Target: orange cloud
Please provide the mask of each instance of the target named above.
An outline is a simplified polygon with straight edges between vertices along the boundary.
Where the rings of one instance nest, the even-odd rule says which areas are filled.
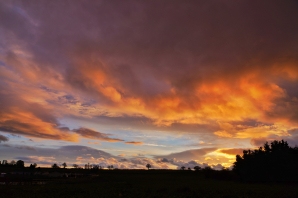
[[[279,137],[291,135],[287,132],[298,126],[297,110],[298,106],[297,82],[298,76],[295,37],[297,31],[288,19],[297,18],[294,12],[282,12],[296,7],[289,3],[282,6],[274,3],[266,12],[267,16],[282,19],[269,24],[259,20],[256,24],[254,17],[230,19],[225,13],[218,12],[214,15],[208,15],[205,11],[192,13],[193,18],[185,18],[175,12],[167,11],[169,21],[160,21],[161,25],[151,27],[149,32],[147,26],[164,14],[145,2],[144,7],[152,8],[153,17],[147,18],[146,9],[140,16],[145,22],[141,24],[136,20],[140,17],[122,16],[125,20],[137,25],[133,34],[124,27],[120,25],[118,31],[104,24],[121,24],[117,17],[112,17],[103,22],[106,9],[105,5],[101,6],[102,12],[93,13],[89,10],[84,10],[87,16],[95,16],[90,21],[83,13],[80,20],[74,16],[69,20],[61,21],[61,27],[66,24],[73,28],[73,21],[79,22],[83,20],[82,27],[86,27],[85,21],[104,25],[100,30],[93,25],[86,28],[81,28],[78,34],[69,35],[66,29],[53,27],[55,17],[59,17],[58,11],[53,19],[45,19],[39,15],[41,26],[33,26],[30,20],[19,25],[20,21],[11,20],[11,29],[3,28],[6,41],[0,56],[1,60],[0,71],[0,95],[1,99],[0,130],[37,137],[77,141],[79,136],[107,141],[122,141],[118,139],[110,138],[99,132],[87,129],[76,129],[75,134],[60,128],[57,119],[69,116],[83,117],[87,119],[102,116],[114,118],[121,117],[145,117],[150,123],[164,130],[174,124],[191,125],[219,126],[209,135],[225,138],[266,138],[273,134]],[[244,13],[250,13],[251,8],[255,8],[256,16],[262,16],[264,9],[253,4],[243,6],[239,5]],[[11,15],[3,18],[17,19],[21,16],[8,6],[7,9]],[[240,123],[249,120],[257,120],[261,124],[246,126]],[[33,7],[27,6],[28,16],[38,14]],[[41,111],[50,111],[50,113],[34,112],[36,103],[43,107]],[[231,23],[227,26],[212,26],[213,21],[223,20],[221,24]],[[234,6],[227,6],[229,13],[238,14]],[[112,7],[122,13],[126,7],[113,5]],[[60,35],[68,35],[63,43],[59,41]],[[173,30],[173,27],[181,27],[190,31]],[[57,30],[56,32],[44,31],[44,27]],[[31,106],[26,108],[20,101],[28,102]],[[41,31],[45,32],[44,37],[34,33]],[[36,41],[29,38],[36,38],[40,45],[33,45]],[[181,8],[180,4],[173,3],[174,7]],[[246,26],[242,24],[255,24],[255,27]],[[207,8],[215,7],[206,3]],[[44,12],[53,13],[45,8]],[[279,39],[282,32],[284,39]],[[284,16],[280,13],[291,13]],[[130,39],[122,40],[129,35]],[[276,29],[284,31],[271,31]],[[73,99],[67,99],[70,95]],[[197,18],[203,19],[198,22]]]
[[[67,131],[59,128],[59,126],[55,123],[42,120],[41,118],[31,112],[22,110],[18,107],[12,107],[9,112],[4,112],[0,114],[0,130],[2,131],[14,133],[29,136],[41,138],[62,140],[78,142],[78,135],[70,133]]]
[[[244,152],[242,151],[246,149],[237,148],[235,149],[221,149],[220,152],[225,154],[232,155],[234,156],[239,155],[243,153]]]
[[[129,141],[124,143],[127,144],[138,145],[142,145],[144,143],[142,142]]]
[[[83,137],[91,139],[96,139],[104,141],[113,142],[114,142],[125,141],[120,139],[114,138],[112,138],[108,137],[108,134],[106,134],[92,130],[93,129],[82,128],[77,129],[71,130],[74,132],[82,136]]]

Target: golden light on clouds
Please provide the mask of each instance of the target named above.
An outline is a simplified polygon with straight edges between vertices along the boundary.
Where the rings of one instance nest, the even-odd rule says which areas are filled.
[[[54,123],[47,122],[42,120],[38,117],[30,112],[23,111],[16,107],[11,109],[11,113],[5,113],[1,114],[0,123],[2,130],[6,130],[11,132],[13,133],[26,135],[36,137],[54,139],[59,139],[69,141],[77,142],[78,140],[78,135],[74,134],[71,134],[66,131],[60,130],[57,127]]]
[[[167,167],[189,165],[187,160],[193,160],[193,164],[206,162],[214,164],[231,164],[233,159],[230,151],[220,152],[226,149],[234,149],[254,147],[262,141],[274,139],[286,139],[292,144],[297,144],[298,138],[298,61],[297,56],[298,52],[297,3],[293,0],[278,2],[262,3],[249,1],[217,3],[198,0],[191,6],[183,1],[173,1],[168,9],[168,3],[156,1],[128,2],[124,5],[110,1],[103,3],[93,1],[80,6],[80,2],[64,3],[52,2],[31,4],[17,0],[16,2],[0,2],[0,119],[0,136],[10,148],[24,148],[13,144],[22,144],[31,138],[44,139],[45,147],[58,146],[61,140],[65,144],[77,144],[97,147],[95,153],[104,149],[112,151],[112,155],[99,156],[93,155],[92,162],[114,162],[123,167],[141,167],[140,163],[151,163],[159,167]],[[161,159],[158,166],[156,160],[161,153],[167,157],[177,156],[181,158]],[[83,153],[73,158],[80,162],[88,158]],[[137,158],[140,156],[145,158],[129,162],[128,157]],[[125,162],[115,157],[125,153]],[[0,143],[0,151],[6,149]],[[42,161],[48,158],[35,158]],[[30,141],[30,145],[39,146]],[[31,153],[27,156],[35,156]]]

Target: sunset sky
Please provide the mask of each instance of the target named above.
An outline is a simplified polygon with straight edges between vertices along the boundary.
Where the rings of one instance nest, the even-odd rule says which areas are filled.
[[[155,168],[172,168],[202,166],[211,166],[216,169],[230,167],[235,160],[235,154],[241,154],[243,149],[254,149],[268,141],[285,139],[292,146],[298,145],[298,0],[292,0],[167,0],[163,1],[155,0],[99,0],[95,1],[25,0],[21,1],[3,0],[0,4],[0,160],[24,160],[27,166],[34,162],[39,166],[50,167],[54,162],[60,165],[65,161],[70,168],[74,164],[98,164],[102,166],[112,165],[117,168],[144,168],[148,162]]]

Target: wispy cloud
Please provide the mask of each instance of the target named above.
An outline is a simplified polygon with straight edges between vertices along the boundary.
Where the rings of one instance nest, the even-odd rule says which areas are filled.
[[[4,142],[10,140],[8,138],[2,135],[0,135],[0,142]]]
[[[74,132],[82,136],[83,137],[91,139],[96,139],[104,141],[113,142],[114,142],[125,141],[120,139],[114,138],[110,138],[108,135],[108,134],[103,133],[95,131],[90,129],[84,128],[81,128],[72,130]]]
[[[138,145],[142,145],[143,143],[143,142],[129,141],[125,142],[127,144]]]
[[[175,159],[186,161],[195,160],[202,160],[206,154],[210,153],[216,150],[216,148],[203,148],[201,149],[196,149],[188,150],[180,152],[174,153],[168,155],[162,156],[156,156],[159,158],[163,157],[162,158],[172,159],[176,158]]]

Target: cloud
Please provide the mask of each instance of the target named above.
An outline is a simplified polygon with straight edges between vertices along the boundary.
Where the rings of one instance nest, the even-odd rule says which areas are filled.
[[[115,156],[111,154],[101,150],[90,147],[83,146],[77,145],[68,146],[64,146],[57,148],[52,148],[28,147],[20,145],[5,145],[1,144],[1,150],[5,152],[9,150],[10,152],[14,153],[16,157],[12,158],[18,160],[23,160],[27,165],[31,163],[37,163],[38,166],[49,167],[54,163],[61,164],[65,162],[70,166],[70,164],[77,164],[83,167],[86,163],[99,165],[105,167],[112,165],[116,168],[123,169],[146,169],[146,164],[151,164],[152,168],[157,169],[178,169],[182,166],[188,167],[192,168],[197,165],[201,167],[211,166],[212,167],[217,164],[203,162],[199,163],[198,160],[194,160],[186,161],[177,159],[163,158],[156,158],[154,159],[145,157],[141,157],[123,158],[123,156]],[[3,157],[6,158],[5,154]]]
[[[15,146],[15,148],[20,149],[30,150],[35,151],[36,149],[35,148],[31,146],[22,145],[20,146]]]
[[[91,139],[96,139],[104,141],[113,142],[114,142],[125,141],[123,140],[114,138],[110,138],[109,139],[108,134],[106,134],[89,129],[85,128],[80,128],[78,129],[73,129],[72,131],[82,136],[83,137]]]
[[[142,145],[143,143],[143,142],[129,141],[124,143],[128,144],[137,145]]]
[[[72,131],[59,122],[67,117],[94,123],[103,123],[117,129],[129,126],[135,129],[160,131],[162,135],[169,132],[173,134],[190,133],[195,134],[205,142],[230,140],[231,141],[252,139],[252,144],[257,145],[261,139],[280,138],[288,137],[294,144],[296,137],[289,138],[292,130],[298,127],[298,94],[297,90],[298,82],[297,54],[298,50],[297,2],[293,0],[253,2],[248,0],[236,2],[198,1],[192,3],[175,0],[170,3],[130,0],[124,3],[114,2],[90,2],[86,4],[79,1],[68,2],[39,2],[32,4],[19,1],[0,3],[0,29],[0,130],[8,133],[46,139],[77,142],[80,137],[111,142],[124,140],[109,137],[109,135],[89,129],[88,124]],[[204,156],[204,152],[190,151],[182,154],[190,158]]]
[[[8,138],[2,135],[0,135],[0,142],[4,142],[10,140]]]
[[[84,156],[88,156],[90,155],[94,157],[95,158],[107,158],[114,157],[114,156],[108,153],[101,150],[95,149],[91,147],[77,145],[73,145],[71,146],[65,146],[61,147],[58,149],[60,154],[72,156],[74,158],[79,155]],[[116,156],[115,158],[117,158]]]
[[[186,161],[195,160],[203,159],[203,157],[207,154],[216,150],[216,148],[201,148],[203,149],[199,149],[187,150],[182,152],[174,153],[168,155],[162,156],[157,156],[158,158],[163,157],[161,158],[171,159],[175,159],[173,158],[180,160]]]
[[[263,146],[267,141],[268,143],[268,138],[252,138],[250,142],[251,144],[251,145],[256,146],[260,147],[258,146]]]
[[[288,11],[294,9],[295,2],[262,4],[246,3],[210,3],[197,2],[196,11],[186,3],[175,1],[166,11],[158,8],[169,7],[163,3],[137,3],[130,1],[127,6],[121,7],[112,3],[105,3],[98,7],[102,12],[93,12],[91,8],[97,7],[97,3],[91,3],[82,9],[82,14],[74,23],[60,14],[59,10],[68,7],[80,6],[79,2],[69,5],[61,3],[61,7],[50,4],[37,4],[38,10],[28,4],[24,4],[17,13],[10,5],[5,5],[8,11],[3,14],[15,16],[23,25],[18,27],[4,26],[15,32],[31,27],[45,33],[37,36],[34,30],[27,33],[38,37],[39,46],[46,50],[43,53],[30,44],[18,47],[31,53],[34,58],[23,58],[15,51],[12,59],[21,62],[29,59],[38,69],[30,69],[30,74],[21,69],[16,63],[13,64],[19,74],[33,81],[29,77],[41,75],[47,72],[51,82],[44,83],[55,89],[59,89],[58,83],[67,93],[59,98],[73,108],[72,114],[85,114],[89,113],[100,114],[100,109],[110,116],[139,115],[152,119],[156,125],[170,125],[176,123],[192,123],[211,124],[209,118],[226,122],[249,118],[256,119],[275,119],[270,114],[276,105],[286,112],[285,108],[279,105],[285,100],[292,100],[298,94],[288,89],[290,84],[297,83],[297,71],[293,54],[296,49],[292,43],[296,30],[290,23],[296,14]],[[95,100],[91,108],[82,108],[85,102],[79,94],[86,94]],[[268,23],[264,20],[259,20],[255,23],[254,17],[263,15],[265,9],[266,17],[279,18]],[[134,12],[133,16],[123,14],[132,10],[129,4],[137,7],[143,12]],[[17,34],[17,38],[28,44],[30,37]],[[224,6],[229,12],[216,11],[211,15],[206,10],[215,10]],[[251,13],[250,8],[254,8],[255,16],[246,18],[241,13]],[[122,21],[129,23],[136,30],[132,34],[129,27],[123,26]],[[56,13],[53,19],[46,18],[43,14]],[[281,43],[278,33],[282,28],[284,36]],[[76,17],[71,8],[66,14]],[[47,63],[47,68],[38,65],[33,63]],[[112,7],[118,12],[106,14]],[[103,24],[100,29],[93,28],[95,24]],[[105,23],[115,24],[117,31]],[[77,34],[69,34],[69,30],[76,30]],[[290,120],[296,121],[294,111]],[[129,40],[123,40],[127,35],[131,36]],[[109,14],[108,21],[102,21]],[[174,27],[180,27],[186,31],[182,31]],[[289,105],[295,107],[296,101]],[[66,24],[69,29],[61,28]],[[13,24],[15,17],[10,17]],[[33,23],[32,18],[39,19]],[[43,24],[43,26],[37,26],[32,24]],[[185,68],[182,72],[179,65]],[[27,16],[20,21],[22,15]],[[274,45],[283,47],[277,49]],[[282,78],[282,83],[276,80]],[[54,24],[52,20],[60,22]],[[214,25],[219,21],[221,25]],[[67,64],[63,61],[67,57]],[[172,11],[178,9],[178,13]],[[89,20],[90,24],[84,22]],[[143,22],[139,22],[140,17]],[[159,25],[155,25],[157,20]],[[51,53],[46,53],[48,49]]]
[[[298,140],[297,129],[292,129],[294,130],[288,131],[288,134],[290,135],[280,136],[274,135],[270,135],[266,137],[251,138],[250,143],[253,146],[258,147],[262,146],[262,148],[267,141],[269,143],[275,140],[281,141],[282,140],[287,141],[290,147],[296,147],[298,144]]]
[[[57,162],[56,161],[54,157],[37,156],[29,156],[25,157],[16,157],[15,159],[19,160],[23,160],[25,163],[34,164],[32,163],[37,163],[37,167],[38,166],[48,165],[48,167],[53,164]]]
[[[28,112],[22,111],[18,109],[14,109],[15,113],[14,114],[6,112],[5,114],[2,114],[0,122],[0,130],[4,132],[14,133],[31,137],[36,137],[40,138],[62,140],[73,141],[77,141],[77,136],[73,135],[66,131],[58,129],[60,128],[55,125],[55,123],[47,122],[38,117],[30,112]]]
[[[36,96],[35,100],[38,100],[40,92],[33,93],[29,89],[27,94],[23,92],[22,88],[25,87],[27,93],[27,87],[23,85],[6,85],[0,84],[0,88],[3,88],[0,94],[1,109],[3,110],[0,114],[0,131],[6,132],[12,134],[24,135],[30,137],[34,137],[48,139],[74,141],[78,141],[78,135],[73,134],[66,130],[62,130],[59,122],[52,108],[41,103],[36,101],[31,101],[32,96],[31,94]],[[20,88],[20,92],[13,93],[17,91],[10,86],[16,86]]]
[[[221,164],[214,164],[202,163],[198,163],[198,162],[194,160],[188,161],[179,160],[175,159],[171,159],[169,160],[165,158],[161,159],[158,159],[157,162],[166,162],[172,164],[176,166],[176,169],[181,169],[181,167],[183,167],[192,169],[196,166],[198,166],[202,168],[209,167],[216,170],[221,170],[225,167]]]
[[[77,160],[76,164],[82,164],[82,165],[87,162],[91,164],[95,164],[105,168],[108,166],[113,165],[114,168],[125,169],[146,169],[146,164],[150,164],[154,169],[166,169],[173,168],[173,165],[165,163],[159,163],[152,159],[146,158],[139,158],[125,159],[107,158],[95,158],[91,156],[89,157],[79,157],[75,160]]]
[[[235,148],[233,149],[222,149],[219,151],[225,154],[234,155],[239,155],[243,153],[243,150],[247,150],[248,149]]]

